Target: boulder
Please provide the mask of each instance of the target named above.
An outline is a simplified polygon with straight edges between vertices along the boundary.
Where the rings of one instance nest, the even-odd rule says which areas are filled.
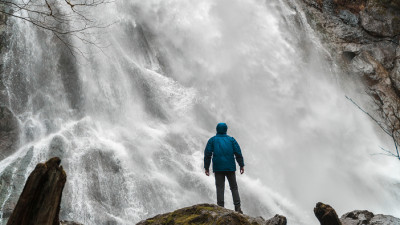
[[[343,215],[340,219],[343,225],[360,225],[358,224],[367,225],[387,225],[400,224],[400,219],[396,218],[392,216],[377,214],[379,215],[374,215],[373,213],[366,210],[357,210],[350,212]]]
[[[329,205],[324,204],[324,203],[318,202],[316,205],[315,209],[314,207],[314,213],[317,218],[320,222],[321,225],[342,225],[335,210]]]
[[[66,180],[66,173],[60,165],[61,160],[56,157],[49,159],[46,163],[39,163],[35,168],[28,178],[21,195],[8,221],[7,225],[31,225],[35,224],[48,225],[56,225],[60,224],[59,215],[62,193]]]
[[[276,215],[271,219],[266,221],[261,217],[256,218],[241,214],[231,210],[211,204],[200,204],[184,208],[168,213],[159,215],[140,222],[136,225],[159,225],[168,224],[172,225],[197,224],[210,224],[221,225],[223,224],[236,225],[286,225],[287,224],[285,216]]]
[[[276,214],[274,217],[266,221],[265,225],[285,225],[287,224],[287,220],[286,217]]]

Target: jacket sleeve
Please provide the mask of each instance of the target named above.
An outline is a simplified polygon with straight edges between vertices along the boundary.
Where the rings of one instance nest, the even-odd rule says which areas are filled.
[[[209,169],[211,163],[211,159],[213,154],[214,149],[213,142],[213,138],[210,138],[207,143],[204,153],[204,167],[206,170],[210,170]]]
[[[244,159],[242,155],[240,147],[237,141],[232,137],[232,138],[234,153],[236,160],[240,167],[244,167]]]

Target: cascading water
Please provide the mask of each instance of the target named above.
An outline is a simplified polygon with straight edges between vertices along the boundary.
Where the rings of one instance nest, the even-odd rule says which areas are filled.
[[[213,177],[206,177],[203,172],[203,152],[206,142],[214,133],[215,125],[221,121],[227,122],[230,134],[239,141],[245,158],[246,174],[237,177],[244,213],[268,218],[277,213],[287,216],[290,224],[318,224],[312,213],[315,202],[322,201],[331,204],[341,214],[356,209],[363,209],[400,216],[398,198],[400,163],[390,158],[370,156],[382,146],[390,148],[390,140],[380,137],[373,123],[344,98],[342,79],[330,64],[325,62],[324,55],[306,26],[293,25],[294,12],[281,2],[246,0],[197,1],[159,0],[122,0],[95,8],[97,20],[114,23],[93,36],[106,47],[100,50],[91,45],[75,44],[86,53],[86,59],[71,56],[67,49],[53,37],[15,18],[8,30],[11,34],[9,51],[4,55],[2,81],[6,88],[8,101],[1,103],[10,107],[21,123],[20,147],[18,151],[0,162],[1,178],[10,180],[12,185],[0,189],[0,202],[3,211],[17,200],[25,180],[36,164],[54,156],[59,156],[68,176],[62,202],[61,218],[88,224],[132,224],[153,215],[198,203],[215,203],[215,190]],[[227,207],[232,208],[231,197],[227,192]]]

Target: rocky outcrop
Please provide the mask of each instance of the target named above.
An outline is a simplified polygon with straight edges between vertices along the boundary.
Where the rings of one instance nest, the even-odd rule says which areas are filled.
[[[19,125],[17,120],[13,113],[6,107],[4,106],[0,106],[0,160],[3,159],[13,153],[16,148],[18,143],[19,131]]]
[[[343,225],[360,225],[358,224],[367,225],[389,225],[400,224],[400,219],[394,217],[389,215],[385,215],[379,214],[375,215],[371,212],[364,210],[363,211],[359,210],[355,210],[355,211],[350,212],[343,215],[340,219],[341,220]]]
[[[360,78],[365,83],[367,92],[371,95],[376,104],[378,112],[385,122],[387,130],[391,133],[394,131],[400,131],[400,48],[399,44],[400,40],[400,1],[396,0],[351,0],[298,0],[301,10],[305,12],[307,23],[316,31],[325,46],[329,49],[332,54],[333,60],[340,65],[344,73],[349,75],[356,79]],[[400,135],[394,138],[400,143]]]
[[[335,210],[329,205],[324,204],[320,202],[319,201],[316,205],[316,206],[314,209],[314,213],[318,220],[320,221],[321,225],[342,225],[337,215]]]
[[[7,225],[31,225],[35,224],[48,225],[56,225],[60,224],[59,217],[59,213],[62,193],[66,180],[66,173],[60,165],[61,160],[56,157],[51,159],[44,163],[39,163],[34,170],[29,176],[15,208],[8,221]]]
[[[356,210],[345,214],[339,219],[337,215],[335,210],[330,206],[323,203],[319,202],[314,209],[314,212],[319,221],[321,225],[379,225],[389,225],[400,224],[400,219],[396,218],[392,216],[379,214],[375,215],[371,212],[364,210]]]
[[[197,224],[212,224],[217,225],[221,224],[240,225],[262,225],[286,225],[287,223],[285,216],[276,215],[271,219],[266,221],[261,217],[254,218],[246,215],[240,214],[231,210],[211,204],[200,204],[189,207],[180,209],[173,212],[164,214],[158,215],[152,218],[140,222],[136,225],[157,225],[168,224],[172,225]]]

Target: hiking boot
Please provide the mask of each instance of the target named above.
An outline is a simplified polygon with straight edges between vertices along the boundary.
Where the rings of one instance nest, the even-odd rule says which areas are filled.
[[[235,211],[241,214],[243,214],[242,210],[241,209],[240,204],[239,206],[235,206]]]

